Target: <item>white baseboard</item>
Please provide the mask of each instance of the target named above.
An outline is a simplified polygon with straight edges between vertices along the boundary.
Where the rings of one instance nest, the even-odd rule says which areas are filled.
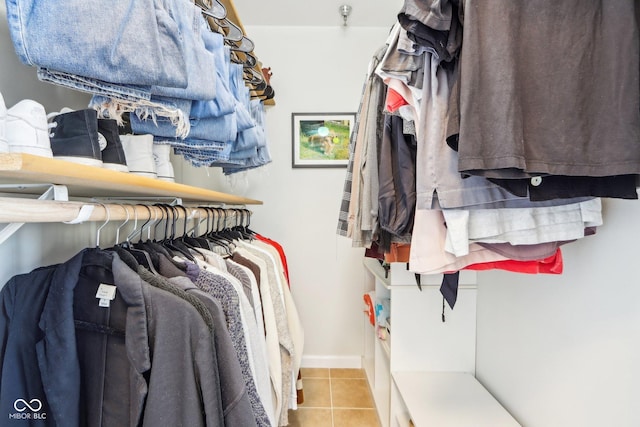
[[[351,368],[358,369],[362,368],[362,360],[361,356],[325,356],[303,355],[301,362],[301,368]]]

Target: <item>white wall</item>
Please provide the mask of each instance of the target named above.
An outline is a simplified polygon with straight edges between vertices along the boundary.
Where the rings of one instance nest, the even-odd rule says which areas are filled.
[[[640,206],[638,201],[604,200],[604,224],[595,235],[563,247],[565,270],[561,276],[541,276],[520,275],[501,272],[487,272],[478,274],[477,376],[523,425],[547,427],[588,426],[640,426],[640,363],[640,276],[638,269],[640,259],[637,248],[640,231]]]

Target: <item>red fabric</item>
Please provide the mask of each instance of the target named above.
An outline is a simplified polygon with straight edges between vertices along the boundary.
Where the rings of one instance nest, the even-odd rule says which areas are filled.
[[[391,88],[387,88],[387,94],[386,98],[385,109],[390,112],[394,112],[401,107],[409,104],[406,99],[403,98],[398,92]]]
[[[277,242],[259,234],[255,234],[255,237],[259,240],[271,245],[278,251],[284,270],[284,274],[286,278],[288,286],[290,287],[289,275],[287,262],[283,247]]]
[[[560,248],[559,247],[555,254],[545,259],[527,261],[509,260],[472,264],[463,269],[482,271],[482,270],[497,269],[520,273],[535,274],[561,274],[563,270],[563,261]]]
[[[375,326],[375,311],[373,302],[370,294],[366,292],[363,296],[363,297],[366,307],[365,313],[367,314],[369,321],[372,326]]]
[[[558,248],[556,253],[544,259],[523,261],[507,259],[509,260],[480,263],[468,265],[464,269],[479,271],[495,269],[521,273],[534,274],[561,274],[563,270],[563,260],[560,248]],[[390,262],[409,262],[410,244],[404,244],[392,243],[390,252],[385,253],[385,261]]]

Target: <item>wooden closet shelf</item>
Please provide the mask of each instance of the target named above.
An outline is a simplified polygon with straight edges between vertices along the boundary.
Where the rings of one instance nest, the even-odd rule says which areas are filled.
[[[261,201],[219,192],[116,171],[73,163],[61,160],[19,153],[0,154],[0,184],[18,184],[41,183],[64,185],[68,187],[70,196],[83,197],[177,197],[186,202],[202,202],[221,203],[235,205],[260,205]],[[28,190],[21,190],[22,194]]]

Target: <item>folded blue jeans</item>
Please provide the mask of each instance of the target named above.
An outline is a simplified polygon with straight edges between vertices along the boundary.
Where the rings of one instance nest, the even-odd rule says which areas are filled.
[[[7,14],[9,29],[15,50],[20,60],[25,64],[114,83],[138,85],[156,85],[183,87],[187,86],[187,74],[184,65],[184,53],[177,24],[170,14],[164,0],[124,0],[102,4],[80,0],[61,0],[55,1],[33,0],[6,0]]]
[[[161,96],[194,100],[208,100],[216,98],[216,60],[214,54],[207,49],[204,40],[204,35],[211,32],[202,14],[202,10],[192,2],[188,0],[167,0],[171,16],[175,18],[180,32],[183,45],[184,57],[184,63],[188,78],[188,85],[184,88],[161,86],[152,86],[152,94]]]
[[[125,85],[108,82],[97,79],[42,68],[38,68],[37,73],[38,80],[45,82],[76,90],[93,94],[105,98],[114,98],[132,103],[136,103],[142,101],[149,101],[151,98],[151,86]]]

